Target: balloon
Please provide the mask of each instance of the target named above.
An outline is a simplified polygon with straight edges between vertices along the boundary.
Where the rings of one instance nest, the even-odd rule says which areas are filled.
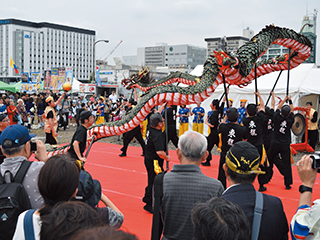
[[[72,90],[70,89],[72,88],[70,83],[67,82],[63,84],[63,90],[68,91]]]

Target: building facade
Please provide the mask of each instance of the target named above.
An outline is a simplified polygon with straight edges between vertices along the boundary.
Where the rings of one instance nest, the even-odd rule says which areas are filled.
[[[166,66],[170,68],[184,68],[193,69],[198,65],[202,65],[205,63],[206,59],[206,50],[205,48],[189,45],[168,45],[170,46],[165,46],[165,62],[164,60],[165,65],[163,66]]]
[[[308,15],[308,14],[303,17],[302,26],[302,34],[308,38],[311,42],[313,47],[311,51],[310,57],[304,62],[307,63],[316,63],[316,59],[317,39],[316,31],[317,19],[317,10],[314,10],[314,13]]]
[[[142,48],[138,48],[137,55],[137,65],[145,66],[162,67],[167,67],[173,69],[192,69],[199,65],[203,65],[206,59],[206,49],[201,47],[194,46],[185,44],[183,45],[169,45],[165,43],[162,43],[157,46],[148,47]]]
[[[232,36],[228,37],[224,36],[225,37],[205,38],[205,40],[207,43],[207,56],[209,56],[214,53],[214,51],[220,52],[218,51],[231,52],[236,52],[242,45],[250,40],[248,37],[240,36]]]
[[[10,67],[10,59],[12,58],[18,68],[19,74],[22,72],[39,72],[43,78],[44,70],[53,67],[73,67],[75,76],[82,80],[89,79],[92,69],[92,47],[95,41],[95,31],[50,23],[42,22],[38,23],[13,19],[4,19],[0,21],[0,68],[0,78],[5,79],[19,79],[19,75],[15,73],[14,69]]]

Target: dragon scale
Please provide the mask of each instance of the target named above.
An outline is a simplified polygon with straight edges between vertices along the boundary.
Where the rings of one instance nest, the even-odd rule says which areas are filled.
[[[263,55],[272,44],[279,44],[291,49],[290,68],[295,68],[309,57],[312,46],[310,42],[306,37],[295,32],[289,29],[271,26],[267,26],[256,35],[248,42],[238,49],[237,53],[234,55],[222,52],[216,52],[208,58],[204,65],[204,69],[202,75],[198,77],[189,74],[176,72],[171,74],[167,77],[151,84],[142,84],[137,81],[130,87],[137,87],[139,84],[139,88],[146,91],[137,105],[131,111],[131,112],[120,120],[91,126],[88,130],[88,138],[95,134],[97,139],[116,135],[120,135],[138,126],[146,117],[154,106],[158,106],[165,102],[172,105],[192,104],[198,102],[202,102],[209,97],[222,82],[222,74],[224,74],[227,83],[232,85],[245,86],[255,78],[254,73],[254,65],[259,57]],[[273,59],[268,59],[257,63],[257,77],[276,71],[288,69],[288,53],[284,56],[279,56]],[[69,145],[48,151],[48,156],[64,153],[68,151]],[[181,87],[171,84],[176,82],[182,82],[188,85],[187,87]]]

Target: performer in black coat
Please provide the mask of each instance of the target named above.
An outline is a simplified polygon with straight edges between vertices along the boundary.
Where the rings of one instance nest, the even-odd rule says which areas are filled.
[[[205,123],[210,129],[210,133],[207,138],[207,144],[208,142],[207,149],[209,153],[209,154],[206,160],[207,161],[201,164],[204,166],[211,166],[210,161],[212,160],[212,156],[211,151],[215,144],[218,148],[219,142],[218,126],[221,120],[222,115],[222,111],[224,107],[224,102],[222,103],[220,107],[219,108],[219,103],[218,99],[214,99],[210,105],[212,111],[209,111],[208,114],[207,118],[205,119]]]
[[[291,141],[291,132],[290,130],[294,122],[293,107],[292,101],[290,96],[286,96],[279,104],[273,118],[274,124],[274,129],[272,141],[269,149],[267,153],[268,158],[270,165],[271,175],[272,177],[272,172],[273,164],[275,164],[281,173],[284,177],[284,183],[287,190],[291,189],[292,182],[293,182],[292,178],[291,159],[290,155],[291,155],[290,143]],[[287,101],[285,100],[289,100],[289,105],[282,105]],[[277,157],[280,153],[281,159]]]
[[[259,113],[256,104],[248,104],[246,111],[248,115],[249,116],[245,118],[241,121],[246,128],[246,137],[247,141],[256,147],[260,156],[260,160],[262,158],[263,152],[263,121],[265,114],[265,107],[264,102],[260,95],[259,91],[255,93],[259,98],[260,104],[260,109]],[[259,191],[266,191],[266,187],[262,186],[267,183],[268,181],[267,175],[263,174],[258,176],[259,185],[260,185]],[[260,164],[260,168],[264,171],[266,171],[266,169],[265,165]]]
[[[225,157],[228,150],[236,143],[245,139],[245,127],[238,124],[237,123],[238,116],[238,112],[236,108],[232,107],[226,110],[226,115],[223,120],[219,126],[219,131],[221,134],[222,144],[220,156],[219,170],[218,177],[218,181],[219,179],[225,188],[226,188],[226,178],[225,173],[222,167],[225,162]],[[225,123],[228,118],[229,122],[230,123]]]
[[[127,156],[127,149],[129,144],[133,138],[136,138],[138,142],[139,142],[141,146],[143,151],[142,156],[146,155],[145,154],[145,143],[142,137],[140,125],[138,125],[138,126],[131,130],[123,134],[123,146],[121,149],[122,153],[118,156],[123,157]],[[131,98],[128,102],[127,105],[128,106],[127,111],[127,115],[132,109],[132,105],[136,104],[135,103],[135,100]]]
[[[171,105],[167,105],[167,113],[168,135],[168,142],[171,140],[175,147],[177,148],[179,139],[177,135],[176,124],[176,118],[177,110],[177,106]],[[162,117],[165,118],[165,113],[163,110]]]

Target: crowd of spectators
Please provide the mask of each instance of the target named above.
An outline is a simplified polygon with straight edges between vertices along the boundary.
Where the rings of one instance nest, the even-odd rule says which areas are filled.
[[[84,109],[92,112],[97,117],[97,121],[102,120],[98,118],[104,116],[103,122],[106,122],[119,120],[126,115],[126,108],[127,100],[123,94],[116,95],[113,90],[110,96],[97,96],[94,94],[90,96],[86,96],[82,93],[74,95],[75,94],[68,94],[64,101],[57,105],[55,109],[58,114],[59,127],[65,130],[71,126],[78,126],[78,121],[81,111],[79,112],[80,109]],[[50,94],[55,102],[61,95],[61,93],[46,93],[42,92],[38,94],[33,93],[31,94],[22,93],[12,94],[3,94],[0,99],[0,113],[8,115],[11,125],[17,124],[26,126],[29,130],[44,127],[44,121],[43,116],[46,105],[45,100]]]

